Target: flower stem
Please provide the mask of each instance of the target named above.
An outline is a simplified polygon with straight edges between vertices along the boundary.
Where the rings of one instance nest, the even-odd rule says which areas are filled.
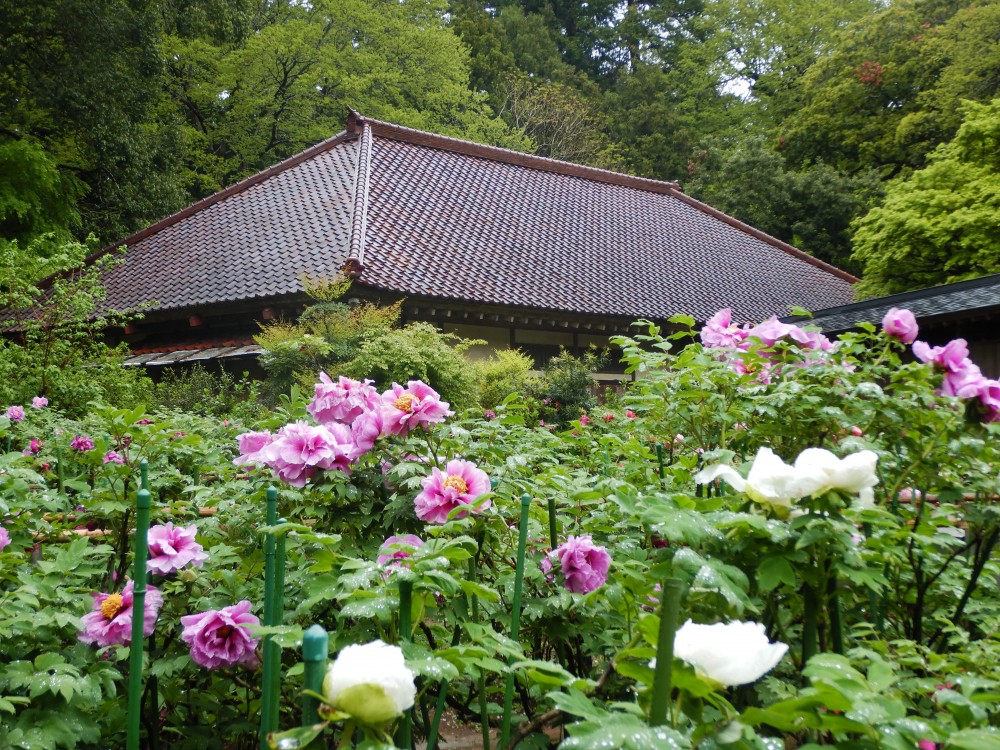
[[[674,640],[677,627],[680,602],[683,592],[683,581],[672,577],[665,580],[662,587],[661,598],[660,623],[657,650],[657,663],[654,676],[652,699],[649,722],[652,727],[666,724],[672,684],[672,675]]]

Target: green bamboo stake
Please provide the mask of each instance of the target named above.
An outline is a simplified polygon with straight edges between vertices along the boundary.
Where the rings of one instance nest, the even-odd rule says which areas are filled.
[[[400,640],[409,642],[412,638],[412,581],[406,580],[400,580],[398,585],[399,591],[399,605],[400,609],[399,616]],[[396,734],[396,745],[407,750],[412,747],[412,708],[405,711]]]
[[[449,680],[442,680],[440,689],[435,706],[435,710],[433,718],[429,726],[427,737],[426,746],[427,750],[436,750],[440,723],[445,707],[449,686]],[[453,647],[457,646],[460,640],[461,630],[461,626],[456,626],[454,630],[451,645]]]
[[[272,596],[271,626],[279,626],[283,623],[284,600],[284,585],[286,561],[286,538],[285,534],[278,534],[275,541],[274,574],[273,572],[274,585]],[[272,642],[271,646],[274,652],[274,667],[270,675],[271,682],[268,694],[270,701],[267,707],[269,714],[269,724],[273,731],[277,731],[279,727],[280,695],[280,648]],[[277,519],[278,524],[285,523],[286,519]]]
[[[137,510],[135,536],[133,541],[134,557],[132,619],[132,627],[130,647],[127,722],[127,750],[138,750],[140,741],[141,723],[141,708],[143,687],[142,678],[144,635],[143,636],[146,589],[146,569],[148,553],[148,532],[150,521],[151,495],[148,489],[148,463],[144,460],[140,463],[141,479],[141,487],[137,493],[136,500]]]
[[[844,646],[842,616],[838,577],[835,571],[831,571],[827,583],[827,608],[831,633],[831,644],[833,652],[837,654],[844,654]]]
[[[521,496],[521,508],[514,588],[511,617],[511,639],[516,641],[519,636],[519,626],[522,590],[523,586],[524,562],[527,538],[529,509],[532,497],[526,493]],[[509,741],[514,687],[514,676],[511,672],[507,677],[505,688],[500,747],[506,747]]]
[[[490,750],[490,732],[488,710],[488,698],[486,690],[486,672],[481,668],[478,680],[478,698],[480,713],[480,721],[483,750]],[[478,535],[479,550],[469,561],[469,580],[473,582],[477,581],[478,575],[478,559],[483,543],[483,535]],[[471,622],[476,623],[479,619],[479,599],[474,593],[471,597]]]
[[[558,545],[557,524],[555,505],[555,498],[550,496],[547,501],[548,509],[550,540],[550,549],[555,550]]]
[[[268,750],[269,746],[267,736],[278,728],[272,722],[271,704],[276,701],[274,675],[278,667],[278,651],[270,636],[265,636],[263,644],[263,675],[260,729],[259,736],[261,750]],[[275,561],[276,547],[275,534],[269,533],[265,535],[264,627],[274,626],[276,575]],[[275,526],[277,518],[277,489],[269,486],[266,492],[266,526]]]
[[[818,650],[818,616],[819,605],[817,593],[811,584],[805,583],[803,587],[803,601],[804,615],[802,638],[802,661],[803,667]]]
[[[656,451],[658,463],[658,472],[661,485],[664,485],[665,475],[664,452],[663,445],[657,442]]]
[[[657,649],[657,664],[655,669],[649,722],[651,726],[660,726],[667,723],[667,715],[672,685],[672,672],[674,648],[674,642],[679,616],[680,603],[683,592],[683,580],[671,577],[665,580],[662,586],[661,598],[660,621]]]
[[[327,631],[318,624],[314,624],[304,632],[302,651],[304,666],[304,690],[321,694],[329,650],[329,637]],[[301,703],[302,711],[302,726],[310,726],[320,722],[320,717],[318,712],[319,700],[307,694],[303,694]]]
[[[61,447],[57,444],[55,449],[56,455],[57,488],[58,494],[64,494],[64,470],[62,462]]]

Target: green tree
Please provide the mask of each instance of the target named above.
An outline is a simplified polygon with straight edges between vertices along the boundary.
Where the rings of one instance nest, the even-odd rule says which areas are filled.
[[[857,223],[854,239],[854,256],[864,267],[864,279],[858,291],[866,295],[888,294],[1000,272],[1000,99],[995,99],[989,104],[967,102],[963,108],[964,120],[954,139],[933,152],[926,167],[890,184],[884,205],[872,210]]]

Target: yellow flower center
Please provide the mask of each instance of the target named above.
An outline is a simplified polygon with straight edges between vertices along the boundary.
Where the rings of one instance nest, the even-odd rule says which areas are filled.
[[[117,594],[110,594],[102,603],[100,609],[101,613],[110,621],[119,614],[123,608],[123,600],[121,595]]]
[[[464,494],[468,492],[468,486],[464,479],[456,475],[449,475],[443,483],[443,487],[448,487],[457,490],[459,494]]]
[[[408,413],[412,413],[412,404],[414,397],[410,394],[405,394],[394,401],[394,407],[404,412]]]

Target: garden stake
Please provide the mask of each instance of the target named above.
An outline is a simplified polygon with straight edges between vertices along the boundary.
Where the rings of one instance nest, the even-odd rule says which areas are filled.
[[[519,636],[519,623],[524,570],[524,561],[526,548],[528,519],[531,497],[526,493],[521,496],[521,510],[519,526],[519,534],[511,618],[511,639],[516,641]],[[514,676],[511,672],[507,677],[505,688],[500,747],[506,747],[509,741],[514,685]]]
[[[429,726],[427,737],[426,746],[427,750],[436,750],[439,727],[444,710],[449,687],[449,682],[443,679],[441,685],[435,708],[433,719]],[[461,633],[461,628],[456,625],[451,644],[453,648],[459,644]]]
[[[551,550],[555,550],[558,542],[557,529],[557,524],[555,508],[555,498],[550,496],[547,502],[548,508],[550,539],[550,546]]]
[[[56,453],[57,488],[58,494],[64,494],[64,473],[62,461],[61,449],[57,443],[55,451]]]
[[[490,750],[490,733],[488,712],[488,702],[486,690],[486,677],[485,672],[481,667],[478,682],[481,734],[482,734],[483,750]],[[483,536],[481,532],[477,537],[477,552],[469,561],[469,580],[476,583],[478,576],[478,558],[483,544]],[[471,594],[471,621],[475,623],[479,621],[479,613],[478,598],[475,594]]]
[[[665,476],[664,453],[662,444],[657,443],[656,447],[656,451],[658,462],[658,471],[661,484],[662,486],[664,484]]]
[[[271,723],[272,715],[270,707],[276,696],[272,696],[275,683],[273,675],[278,667],[276,645],[271,642],[270,636],[265,636],[263,644],[263,678],[260,727],[259,739],[262,750],[268,750],[269,746],[267,736],[278,728]],[[265,537],[264,623],[264,627],[268,627],[274,625],[275,557],[275,535],[269,532]],[[277,489],[269,486],[266,491],[266,526],[275,526],[277,517]]]
[[[667,723],[667,713],[672,685],[672,672],[674,648],[674,642],[679,616],[680,601],[683,593],[683,580],[671,577],[665,580],[662,586],[662,596],[655,672],[649,722],[651,726],[660,726]]]
[[[146,568],[148,552],[148,532],[150,520],[151,495],[148,489],[148,463],[144,460],[140,463],[141,479],[141,487],[137,493],[136,500],[137,513],[135,535],[133,544],[134,554],[132,620],[129,664],[127,750],[138,750],[140,738],[141,710],[143,686],[142,677],[144,635],[143,637],[146,588]]]
[[[322,694],[322,684],[324,679],[329,649],[329,637],[327,631],[318,624],[314,624],[306,630],[303,637],[302,654],[304,665],[304,690]],[[317,699],[307,694],[303,694],[301,705],[302,709],[302,726],[312,726],[320,721],[318,710],[319,703]]]
[[[844,654],[842,615],[839,591],[839,581],[835,571],[831,571],[827,583],[827,608],[831,633],[831,643],[833,652],[837,654]]]
[[[802,590],[803,597],[804,617],[802,636],[802,661],[803,667],[818,650],[818,630],[817,626],[818,616],[818,598],[815,590],[811,584],[805,583]]]
[[[412,582],[407,580],[400,580],[398,585],[399,589],[399,608],[400,640],[409,642],[412,637]],[[405,711],[396,736],[396,745],[408,750],[412,745],[412,708]]]
[[[275,535],[275,547],[272,600],[271,626],[281,625],[283,620],[284,600],[284,585],[286,554],[285,548],[286,538],[284,534]],[[273,731],[277,731],[279,724],[280,686],[280,649],[276,644],[270,643],[274,653],[273,670],[271,674],[271,685],[268,693],[270,701],[267,707],[269,714],[269,723]],[[277,523],[285,523],[286,519],[278,519]]]

